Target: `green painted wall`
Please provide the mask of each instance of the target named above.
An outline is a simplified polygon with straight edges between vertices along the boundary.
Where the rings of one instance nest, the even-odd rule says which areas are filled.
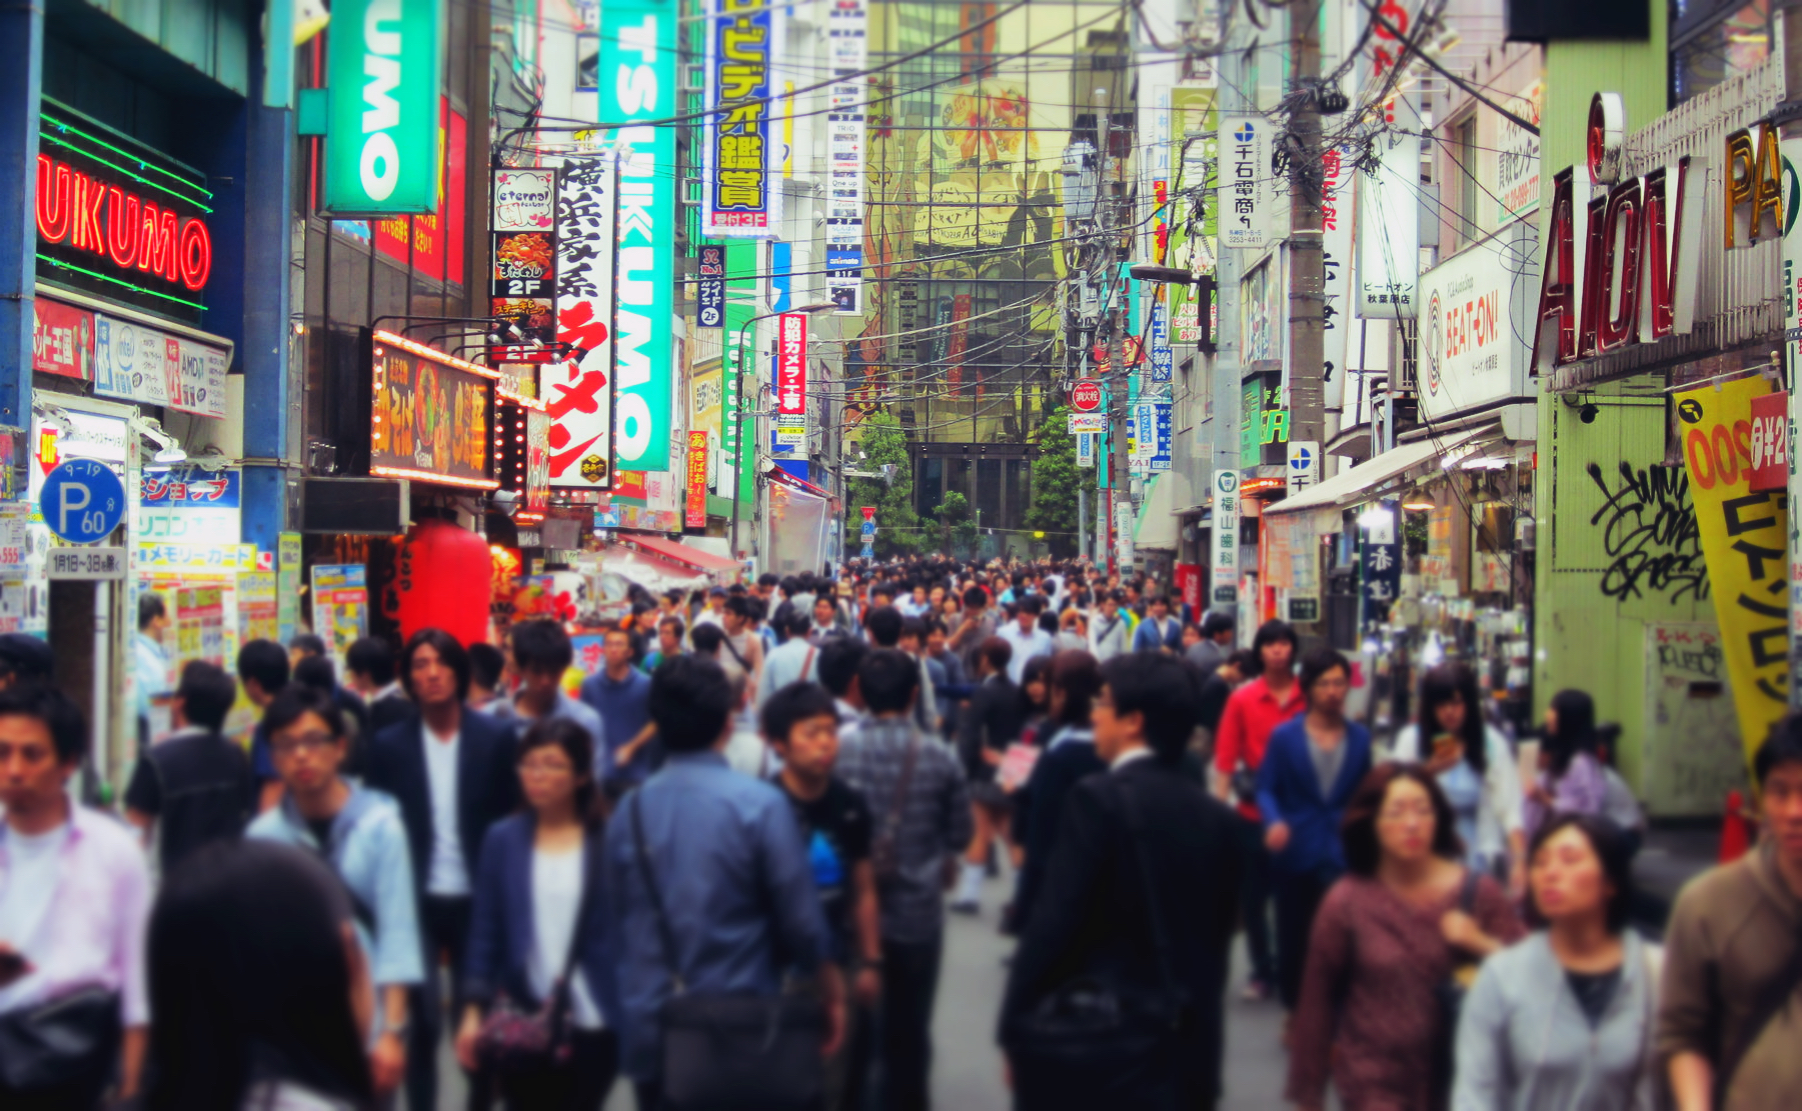
[[[1594,397],[1600,407],[1594,423],[1582,424],[1576,411],[1548,392],[1540,395],[1538,430],[1539,460],[1535,492],[1538,523],[1534,703],[1541,714],[1555,692],[1571,687],[1587,690],[1597,701],[1599,719],[1622,725],[1618,763],[1625,778],[1638,789],[1647,782],[1645,624],[1649,621],[1713,621],[1712,603],[1695,604],[1692,592],[1668,584],[1657,590],[1642,576],[1631,590],[1623,590],[1618,572],[1603,585],[1608,568],[1619,565],[1625,551],[1610,554],[1606,524],[1616,524],[1616,540],[1652,515],[1619,520],[1588,469],[1599,465],[1610,492],[1619,490],[1623,461],[1636,471],[1660,464],[1664,459],[1663,404],[1659,396],[1620,396],[1617,389]],[[1654,28],[1649,42],[1554,43],[1546,48],[1546,98],[1541,120],[1541,243],[1550,211],[1554,174],[1584,161],[1589,106],[1596,91],[1617,92],[1623,97],[1629,132],[1647,125],[1667,110],[1667,14],[1664,4],[1650,0]]]

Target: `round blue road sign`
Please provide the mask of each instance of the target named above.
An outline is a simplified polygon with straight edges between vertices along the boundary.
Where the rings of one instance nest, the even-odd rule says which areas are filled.
[[[107,464],[95,460],[73,459],[60,464],[47,475],[40,490],[39,505],[44,519],[54,534],[70,543],[91,544],[103,540],[117,528],[125,513],[126,495],[122,481]]]

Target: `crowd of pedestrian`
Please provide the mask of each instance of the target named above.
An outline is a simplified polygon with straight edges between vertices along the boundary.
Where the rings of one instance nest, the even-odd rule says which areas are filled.
[[[469,1109],[597,1111],[623,1080],[643,1111],[717,1109],[925,1111],[932,1103],[933,1023],[950,913],[980,914],[985,891],[1002,889],[1001,927],[1016,938],[995,1030],[1018,1111],[1219,1106],[1235,935],[1246,936],[1244,999],[1280,999],[1288,1082],[1257,1104],[1401,1110],[1744,1111],[1793,1105],[1802,1086],[1802,716],[1778,725],[1755,759],[1766,833],[1752,854],[1697,878],[1676,902],[1663,949],[1630,926],[1631,861],[1641,835],[1587,694],[1551,698],[1535,768],[1488,709],[1476,674],[1454,662],[1423,674],[1414,724],[1379,740],[1346,707],[1362,676],[1353,660],[1273,620],[1240,649],[1229,618],[1191,612],[1152,582],[1103,576],[1084,564],[970,564],[918,558],[647,599],[605,632],[599,668],[581,676],[567,628],[545,618],[514,623],[494,646],[423,628],[397,649],[372,636],[347,647],[343,679],[316,636],[244,644],[233,674],[204,661],[183,662],[175,688],[139,702],[143,749],[123,794],[123,822],[76,799],[88,733],[37,641],[0,636],[0,1107],[330,1110],[446,1107],[444,1049],[464,1072]],[[241,739],[225,731],[241,692],[257,719]],[[140,637],[160,645],[161,604],[145,603]]]

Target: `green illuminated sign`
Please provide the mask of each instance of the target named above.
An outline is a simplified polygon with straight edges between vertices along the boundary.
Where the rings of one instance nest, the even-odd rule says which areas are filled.
[[[370,216],[436,213],[439,199],[439,91],[442,62],[442,0],[338,0],[333,5],[328,69],[329,115],[326,134],[323,208],[335,216]]]

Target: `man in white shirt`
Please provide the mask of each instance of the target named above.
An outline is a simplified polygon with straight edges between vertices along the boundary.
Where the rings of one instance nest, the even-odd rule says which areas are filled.
[[[462,1013],[461,986],[472,899],[471,877],[488,827],[517,810],[519,796],[515,728],[488,715],[465,708],[470,676],[468,653],[453,636],[437,628],[414,632],[402,654],[400,675],[420,716],[377,733],[368,755],[366,784],[393,797],[400,807],[416,880],[421,886],[419,926],[427,948],[427,982],[409,1008],[412,1024],[407,1051],[408,1107],[436,1108],[438,1041],[444,1025],[442,989],[436,978],[441,959],[448,957],[454,1013]]]
[[[1026,594],[1016,605],[1014,620],[997,629],[996,635],[1008,643],[1012,652],[1008,665],[1008,679],[1017,685],[1021,682],[1026,664],[1032,657],[1052,655],[1055,649],[1053,636],[1039,628],[1039,617],[1045,605],[1042,595]]]
[[[756,704],[760,707],[777,690],[794,682],[814,679],[819,648],[807,638],[812,626],[812,619],[797,611],[786,615],[787,627],[779,631],[787,634],[788,639],[769,653],[765,660],[756,695]]]
[[[97,987],[113,994],[124,1036],[117,1064],[121,1102],[136,1094],[147,1043],[148,1008],[143,950],[150,904],[150,880],[141,849],[128,827],[73,802],[67,786],[87,751],[87,729],[79,711],[62,693],[36,684],[0,691],[0,804],[6,812],[0,824],[0,1021],[13,1020]],[[0,1073],[0,1108],[96,1107],[116,1065],[108,1052],[77,1069],[77,1080],[51,1087],[13,1088]]]
[[[1100,663],[1129,651],[1129,622],[1120,605],[1125,601],[1125,592],[1118,589],[1109,590],[1102,588],[1098,593],[1098,611],[1090,622],[1091,652]]]

